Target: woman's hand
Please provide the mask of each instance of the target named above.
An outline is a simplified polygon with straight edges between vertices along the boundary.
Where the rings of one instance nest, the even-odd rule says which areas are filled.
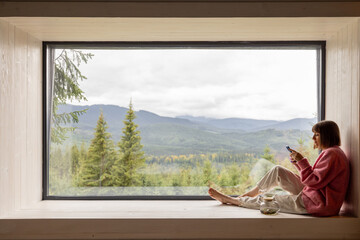
[[[293,152],[290,153],[290,158],[292,162],[296,162],[299,161],[304,158],[301,153],[298,152],[292,149],[289,149]]]

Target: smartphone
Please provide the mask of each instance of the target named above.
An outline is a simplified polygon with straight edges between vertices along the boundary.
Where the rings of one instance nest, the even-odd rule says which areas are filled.
[[[290,148],[287,144],[286,148],[291,154],[292,151],[290,149]]]

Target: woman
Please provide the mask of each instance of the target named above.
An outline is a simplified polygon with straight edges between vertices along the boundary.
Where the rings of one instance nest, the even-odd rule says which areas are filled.
[[[339,129],[336,123],[332,121],[321,121],[314,125],[312,129],[313,133],[314,148],[318,148],[321,152],[312,168],[307,159],[300,153],[291,148],[290,159],[301,175],[299,176],[287,169],[280,166],[276,166],[267,173],[257,184],[252,190],[236,198],[225,195],[212,188],[209,189],[209,195],[213,198],[225,204],[231,204],[248,208],[259,209],[258,196],[261,192],[265,192],[276,186],[279,186],[290,193],[289,195],[278,195],[275,197],[280,206],[280,211],[289,213],[304,214],[311,214],[317,216],[330,216],[338,214],[345,198],[347,188],[349,180],[349,163],[344,153],[339,147],[341,143]]]

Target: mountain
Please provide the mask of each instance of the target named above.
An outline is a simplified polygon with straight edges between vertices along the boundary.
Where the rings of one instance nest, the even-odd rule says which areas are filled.
[[[185,116],[179,116],[178,118],[186,119],[191,121],[194,122],[206,124],[211,126],[214,127],[222,129],[236,129],[246,131],[251,131],[254,129],[271,125],[279,123],[279,121],[271,120],[261,120],[242,118],[232,118],[218,119],[201,117]]]
[[[126,108],[114,105],[88,105],[82,106],[72,105],[66,104],[68,105],[59,105],[58,113],[77,111],[87,109],[86,114],[84,114],[79,117],[79,121],[83,124],[90,125],[95,127],[101,110],[109,126],[114,126],[123,125],[122,121],[124,120],[128,109]],[[158,123],[173,123],[187,125],[193,125],[196,124],[186,119],[175,118],[167,117],[163,117],[153,113],[144,110],[140,110],[135,112],[136,116],[135,122],[142,126]]]
[[[213,126],[214,127],[222,129],[237,129],[245,131],[256,131],[268,129],[286,130],[295,129],[304,130],[308,130],[312,128],[310,127],[316,123],[316,118],[297,118],[286,121],[266,120],[262,120],[243,118],[234,118],[216,119],[203,117],[183,116],[178,116],[178,118],[187,119],[193,122],[201,123]]]
[[[286,121],[280,122],[273,124],[265,126],[259,127],[254,129],[252,129],[256,131],[268,129],[287,130],[292,129],[307,130],[311,129],[313,125],[317,122],[316,118],[297,118]]]
[[[298,138],[310,139],[311,133],[311,126],[309,123],[314,119],[292,119],[288,121],[260,120],[240,118],[215,119],[211,118],[186,116],[174,117],[164,117],[148,111],[141,110],[135,112],[136,116],[135,123],[138,123],[142,139],[141,141],[144,146],[144,151],[148,154],[160,155],[179,154],[184,154],[228,151],[242,153],[246,152],[251,153],[261,153],[267,144],[276,151],[285,151],[284,146],[289,145],[296,146]],[[116,143],[121,139],[123,124],[128,108],[111,105],[96,105],[86,106],[64,105],[59,106],[58,113],[77,111],[87,109],[86,113],[79,117],[79,123],[72,125],[77,128],[72,136],[66,143],[71,144],[75,142],[84,142],[89,143],[93,137],[93,133],[101,110],[109,127],[107,131],[112,134],[112,138]]]

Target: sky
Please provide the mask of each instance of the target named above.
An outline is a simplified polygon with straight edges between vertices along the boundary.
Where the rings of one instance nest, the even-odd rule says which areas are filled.
[[[90,49],[82,51],[94,53],[94,57],[87,63],[80,66],[80,71],[88,78],[79,84],[88,100],[87,102],[71,102],[77,105],[110,104],[128,107],[131,98],[135,110],[146,110],[162,116],[176,117],[186,115],[216,118],[244,118],[282,120],[287,120],[300,117],[311,118],[315,116],[317,110],[316,79],[316,50],[272,50],[218,49],[198,49],[126,50],[122,49],[112,50],[98,50]]]

